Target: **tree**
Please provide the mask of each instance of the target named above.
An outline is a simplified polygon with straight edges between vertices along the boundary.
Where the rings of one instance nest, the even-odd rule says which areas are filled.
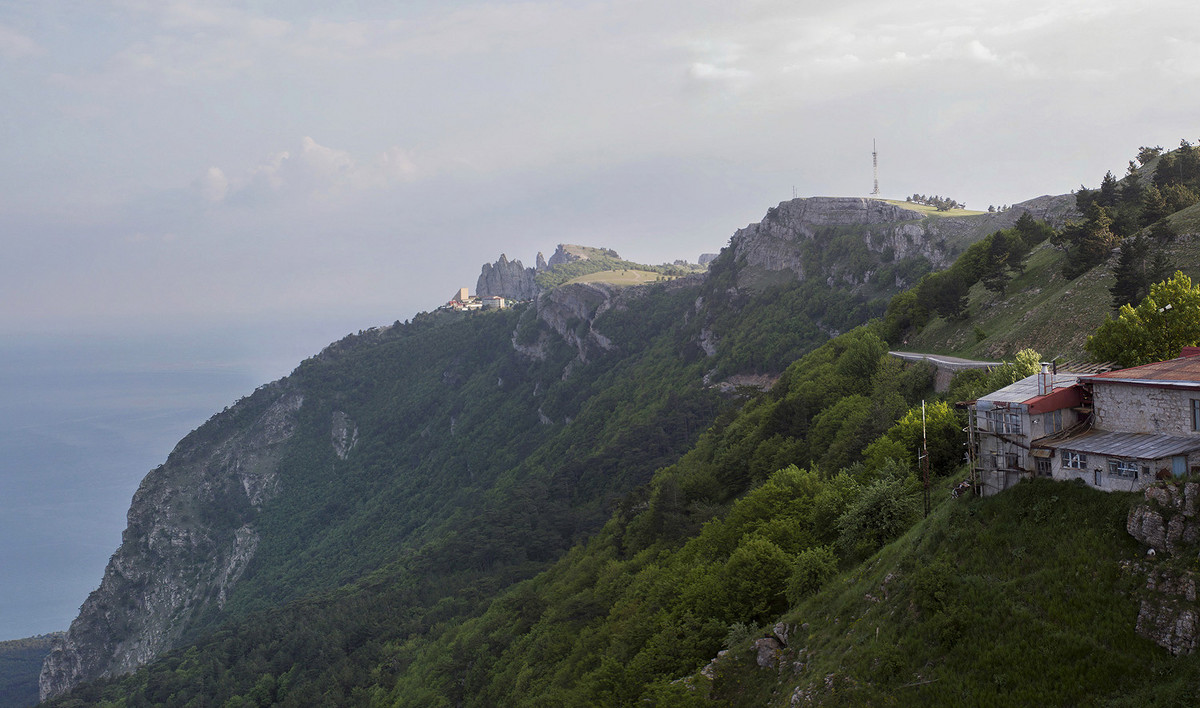
[[[1169,206],[1161,190],[1156,185],[1150,184],[1142,192],[1142,224],[1150,224],[1162,220],[1171,213]]]
[[[915,406],[884,434],[864,450],[864,462],[869,469],[876,470],[884,468],[887,458],[904,461],[914,469],[919,467],[919,455],[923,433],[928,443],[930,468],[935,475],[946,475],[962,462],[965,439],[961,421],[950,404],[943,401],[927,404],[923,422],[921,406]]]
[[[917,286],[917,298],[919,303],[929,311],[951,319],[963,317],[967,311],[967,298],[970,285],[958,270],[953,268],[925,276]]]
[[[1024,269],[1024,261],[1030,252],[1030,248],[1018,232],[1001,230],[996,232],[990,237],[980,270],[979,278],[988,290],[998,293],[1001,297],[1005,296],[1008,283],[1015,273],[1020,274]]]
[[[1054,229],[1045,222],[1034,219],[1029,212],[1024,212],[1016,221],[1013,228],[1021,237],[1027,248],[1031,249],[1035,246],[1045,241],[1054,234]]]
[[[1118,182],[1112,172],[1108,170],[1102,180],[1098,195],[1096,201],[1105,207],[1111,208],[1117,204],[1118,192]]]
[[[788,581],[786,593],[789,603],[796,605],[806,597],[820,589],[828,579],[837,573],[837,558],[831,546],[815,546],[798,553],[793,571]]]
[[[838,521],[839,536],[836,544],[844,558],[863,558],[906,531],[920,516],[918,488],[915,478],[910,475],[906,466],[896,465],[863,490]]]
[[[1119,237],[1111,230],[1112,220],[1105,208],[1093,201],[1086,210],[1087,220],[1083,223],[1069,222],[1055,239],[1056,246],[1067,252],[1068,257],[1063,265],[1063,275],[1070,279],[1074,279],[1104,261],[1120,241]]]
[[[1138,302],[1149,293],[1149,284],[1147,268],[1149,245],[1140,233],[1133,238],[1125,240],[1121,247],[1121,253],[1112,271],[1116,281],[1109,289],[1112,296],[1113,310],[1119,310],[1122,305]]]
[[[1136,158],[1140,164],[1144,166],[1153,159],[1162,154],[1164,150],[1162,146],[1146,147],[1148,146],[1140,146],[1139,150]]]
[[[1190,188],[1183,184],[1172,184],[1163,188],[1162,193],[1163,198],[1166,204],[1167,213],[1171,214],[1186,208],[1200,201],[1200,197]]]
[[[1117,317],[1106,321],[1088,339],[1086,348],[1098,361],[1116,361],[1123,366],[1134,366],[1177,357],[1183,347],[1200,344],[1200,287],[1194,286],[1190,278],[1177,270],[1171,279],[1150,286],[1150,293],[1136,308],[1127,304],[1122,306]]]

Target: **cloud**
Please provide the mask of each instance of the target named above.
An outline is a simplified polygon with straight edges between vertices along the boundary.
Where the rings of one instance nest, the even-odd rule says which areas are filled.
[[[41,53],[42,49],[33,39],[3,24],[0,24],[0,56],[11,58],[21,58]]]
[[[689,76],[695,79],[703,81],[724,81],[745,79],[753,76],[750,72],[733,67],[721,67],[705,62],[693,62],[688,69]]]
[[[222,170],[217,167],[210,167],[198,181],[197,188],[205,200],[209,202],[221,202],[226,196],[229,189],[229,181]]]
[[[1000,60],[999,56],[985,46],[978,40],[972,40],[968,45],[968,51],[971,57],[978,61],[986,63],[998,63]]]
[[[274,153],[239,179],[229,180],[220,168],[212,167],[198,180],[196,186],[203,196],[211,202],[229,201],[236,204],[251,204],[282,199],[317,199],[331,203],[361,193],[385,189],[415,180],[418,168],[406,151],[396,147],[385,150],[366,162],[357,161],[349,152],[319,144],[311,136],[304,136],[298,152],[284,151]]]

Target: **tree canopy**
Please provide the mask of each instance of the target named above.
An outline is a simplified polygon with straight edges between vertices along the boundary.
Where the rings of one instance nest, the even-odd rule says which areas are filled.
[[[1086,348],[1097,360],[1118,362],[1122,366],[1134,366],[1177,357],[1183,347],[1200,344],[1200,287],[1193,285],[1192,279],[1177,270],[1172,278],[1150,286],[1150,292],[1136,308],[1127,304],[1122,306],[1117,317],[1106,321],[1087,341]]]

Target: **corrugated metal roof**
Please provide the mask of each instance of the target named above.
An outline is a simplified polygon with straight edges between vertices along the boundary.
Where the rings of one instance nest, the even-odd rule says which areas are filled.
[[[1087,376],[1087,380],[1098,380],[1153,385],[1165,383],[1190,384],[1195,385],[1200,384],[1200,356],[1187,356],[1124,369]]]
[[[993,403],[1017,403],[1024,402],[1039,396],[1038,381],[1041,373],[1030,376],[979,398],[978,400]],[[1073,372],[1069,373],[1061,371],[1053,377],[1053,389],[1066,388],[1075,384],[1081,375]]]
[[[1177,436],[1162,434],[1112,432],[1093,429],[1079,435],[1050,442],[1034,441],[1035,446],[1063,449],[1114,457],[1150,460],[1161,459],[1200,450],[1200,436]]]

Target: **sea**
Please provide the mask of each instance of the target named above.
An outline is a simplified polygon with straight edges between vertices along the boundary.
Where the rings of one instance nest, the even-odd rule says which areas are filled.
[[[98,587],[106,563],[120,543],[130,502],[142,478],[163,461],[182,437],[256,387],[287,374],[299,362],[339,336],[330,327],[284,332],[253,328],[89,334],[80,333],[12,336],[0,339],[0,641],[65,630],[90,592]]]

